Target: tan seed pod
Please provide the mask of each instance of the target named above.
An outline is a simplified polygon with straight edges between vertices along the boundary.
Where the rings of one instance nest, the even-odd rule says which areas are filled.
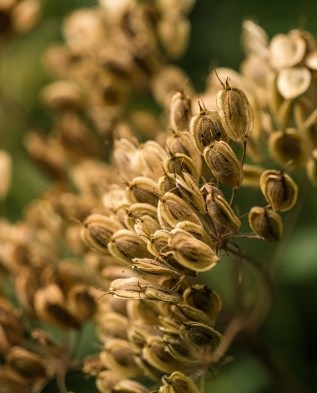
[[[282,131],[276,131],[271,134],[269,138],[268,145],[269,151],[273,159],[277,162],[282,165],[289,165],[292,167],[299,167],[303,166],[306,162],[307,158],[307,149],[305,143],[303,139],[295,129],[291,128],[287,128],[286,130]]]
[[[230,146],[226,142],[222,141],[214,141],[211,145],[206,147],[203,153],[205,161],[212,172],[215,178],[220,182],[228,185],[233,188],[239,188],[243,180],[243,172],[241,162],[237,158],[234,152]]]
[[[219,260],[219,258],[212,249],[212,248],[203,242],[197,239],[189,233],[177,228],[171,231],[171,237],[168,243],[172,250],[172,254],[178,263],[183,266],[197,272],[201,272],[209,270],[216,265]]]
[[[282,34],[276,34],[272,39],[270,43],[270,59],[273,66],[277,69],[282,69],[288,67],[292,67],[299,63],[303,58],[305,54],[306,49],[306,45],[305,41],[302,37],[289,34],[288,35]]]
[[[149,178],[143,176],[139,176],[134,178],[130,183],[129,181],[126,191],[127,198],[130,203],[145,203],[150,204],[157,207],[158,197],[158,188],[157,183],[153,180]]]
[[[307,162],[306,169],[306,171],[308,178],[313,185],[317,185],[317,149],[314,149],[311,154],[311,156]]]
[[[120,229],[114,233],[110,240],[108,244],[108,248],[109,252],[112,256],[117,258],[121,261],[130,265],[133,258],[138,257],[148,257],[149,255],[146,247],[146,243],[134,232],[126,229]]]
[[[148,215],[145,215],[141,217],[136,219],[135,222],[134,229],[138,236],[140,237],[144,237],[148,239],[157,231],[161,228],[159,222],[154,218]]]
[[[120,379],[114,386],[112,390],[112,392],[119,393],[150,393],[149,389],[148,389],[140,383],[133,380],[127,379]]]
[[[170,191],[176,193],[177,193],[178,196],[180,196],[176,187],[175,174],[171,172],[164,172],[164,173],[158,180],[158,188],[161,194],[165,194],[165,193]]]
[[[223,226],[228,229],[234,233],[238,231],[241,225],[241,223],[239,219],[234,212],[230,205],[222,195],[221,193],[214,191],[212,193],[208,193],[206,197],[206,201],[207,209],[209,215],[212,220]]]
[[[222,89],[218,91],[216,98],[216,102],[221,122],[229,138],[235,141],[240,142],[246,140],[253,130],[254,117],[252,108],[245,94],[241,89],[230,86],[227,77],[226,84],[222,84]]]
[[[222,125],[218,112],[214,110],[208,110],[202,107],[198,101],[200,113],[192,117],[190,123],[189,129],[194,138],[195,143],[200,153],[203,154],[204,148],[210,145],[213,141],[218,140],[223,140],[227,143],[228,138],[226,133]]]
[[[141,175],[152,179],[156,181],[161,177],[163,173],[162,162],[166,159],[167,155],[166,151],[156,142],[150,140],[139,146],[139,158],[140,166],[139,175],[141,172]]]
[[[173,130],[183,131],[188,129],[189,122],[191,115],[191,102],[190,98],[186,96],[183,92],[177,92],[172,95],[171,99],[170,108],[170,125]]]
[[[205,201],[196,182],[190,174],[186,172],[183,172],[182,175],[176,174],[175,177],[176,188],[177,188],[181,196],[187,203],[191,203],[198,209],[200,213],[206,213],[206,206]]]
[[[82,232],[82,238],[85,243],[91,248],[96,251],[102,254],[108,254],[108,249],[107,247],[110,240],[115,231],[120,230],[121,226],[118,222],[111,218],[100,214],[95,213],[90,215],[85,219],[84,223],[84,228]]]
[[[178,153],[174,154],[172,153],[163,161],[162,165],[163,164],[164,171],[168,173],[179,174],[181,175],[184,171],[190,174],[197,182],[200,176],[200,168],[196,167],[194,161],[187,155],[182,153]]]
[[[168,333],[163,335],[162,340],[166,346],[166,350],[171,356],[179,361],[181,361],[183,365],[189,366],[193,366],[193,364],[197,364],[200,360],[197,353],[196,348],[192,348],[194,347],[179,337],[173,334]]]
[[[45,362],[43,358],[36,354],[22,347],[15,346],[10,349],[6,355],[6,361],[10,368],[14,370],[17,374],[23,378],[30,380],[41,378],[45,378],[47,374],[47,371],[45,367]]]
[[[161,196],[159,201],[157,210],[158,212],[158,219],[162,227],[166,221],[170,226],[174,228],[178,222],[183,221],[190,221],[200,225],[201,223],[197,215],[193,211],[189,205],[179,197],[174,194],[168,191],[164,196]]]
[[[243,167],[243,179],[242,186],[246,187],[259,188],[260,184],[260,178],[262,174],[265,170],[265,168],[256,165],[248,164],[244,164]]]
[[[295,67],[291,68],[282,69],[279,73],[277,79],[277,88],[282,97],[286,99],[292,99],[296,98],[307,91],[310,85],[311,81],[311,74],[309,70],[305,67]]]
[[[171,305],[170,309],[172,313],[172,318],[178,325],[185,322],[196,321],[205,324],[209,326],[214,326],[214,318],[210,318],[210,316],[205,312],[195,307],[189,305],[183,302],[175,305]]]
[[[78,84],[71,81],[63,80],[59,80],[61,81],[54,82],[48,85],[42,90],[41,94],[41,98],[45,105],[50,108],[55,110],[64,111],[67,109],[81,109],[84,103],[83,94],[80,89]]]
[[[214,350],[217,348],[223,338],[221,334],[209,326],[199,322],[184,322],[179,328],[179,334],[182,339],[189,343],[199,346],[210,346]]]
[[[198,173],[200,173],[202,165],[201,156],[196,147],[193,136],[187,131],[173,131],[172,129],[172,134],[167,137],[166,142],[166,148],[170,155],[174,155],[180,153],[185,155],[191,158]]]
[[[177,371],[175,371],[169,376],[165,376],[162,378],[163,384],[159,389],[159,393],[199,393],[200,391],[191,378],[190,378],[181,372]]]
[[[109,339],[114,338],[127,339],[127,332],[129,328],[129,322],[128,318],[118,313],[114,312],[107,312],[100,315],[101,316],[97,315],[97,335],[101,341],[105,342]]]
[[[150,253],[156,257],[161,258],[161,256],[170,250],[169,246],[168,245],[168,241],[170,237],[170,233],[169,230],[159,229],[151,236],[149,238],[147,242],[147,248]]]
[[[146,203],[132,203],[127,209],[127,213],[124,219],[124,223],[126,227],[133,231],[137,219],[139,219],[144,216],[149,216],[155,219],[157,219],[157,208],[154,206],[150,204]]]
[[[292,208],[295,204],[297,200],[298,194],[298,188],[296,184],[291,177],[287,174],[281,171],[271,170],[266,170],[262,175],[260,181],[261,190],[267,200],[274,211],[286,211]]]
[[[181,274],[177,271],[173,269],[167,264],[161,260],[154,259],[148,258],[134,258],[133,261],[132,269],[135,269],[140,272],[143,273],[156,275],[172,277],[177,278]]]
[[[281,239],[283,235],[283,226],[281,218],[277,213],[267,208],[259,207],[252,207],[248,215],[249,223],[252,230],[258,235],[269,241],[277,241]]]
[[[92,318],[95,313],[97,308],[96,303],[94,299],[87,286],[83,284],[76,284],[68,291],[67,296],[67,309],[74,315],[76,315],[77,319],[82,322]]]
[[[115,371],[128,378],[133,378],[141,375],[141,371],[135,362],[135,354],[133,348],[129,342],[125,340],[119,339],[109,339],[100,354],[100,359],[103,366],[110,369]]]
[[[1,296],[0,299],[0,349],[1,353],[5,353],[10,347],[17,344],[21,341],[23,336],[24,328],[23,324],[18,314],[10,302],[5,298]]]
[[[205,243],[211,247],[212,247],[212,245],[210,237],[204,228],[200,225],[198,225],[190,221],[182,221],[177,224],[175,228],[177,228],[186,231],[197,239]]]

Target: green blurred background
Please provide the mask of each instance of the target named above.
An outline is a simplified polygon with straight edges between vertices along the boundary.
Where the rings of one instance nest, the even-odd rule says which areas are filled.
[[[94,0],[46,0],[43,4],[43,18],[37,27],[27,35],[15,38],[0,53],[0,147],[9,150],[13,157],[13,178],[11,190],[6,202],[1,208],[3,214],[13,220],[18,219],[24,206],[48,187],[48,181],[29,160],[23,148],[23,134],[26,129],[37,127],[50,128],[50,115],[39,105],[38,96],[40,88],[49,80],[42,67],[41,54],[50,43],[61,40],[60,30],[62,18],[73,9],[83,6],[96,5]],[[285,364],[290,374],[295,374],[305,382],[313,391],[317,392],[317,189],[311,188],[306,193],[304,207],[300,214],[293,233],[287,237],[285,246],[281,253],[281,258],[277,276],[277,287],[274,304],[261,332],[264,341],[278,362]],[[285,33],[300,25],[317,37],[317,1],[279,0],[256,0],[252,1],[232,0],[197,0],[197,4],[190,16],[192,23],[192,36],[187,54],[179,63],[190,75],[197,89],[201,89],[212,65],[238,68],[243,56],[240,40],[241,25],[244,18],[251,18],[263,27],[270,37],[277,33]],[[207,381],[206,392],[229,393],[262,393],[279,392],[272,383],[265,369],[258,359],[237,344],[231,349],[234,359],[215,380]],[[79,393],[96,391],[93,381],[85,381],[79,374],[69,375],[67,382],[70,390]],[[81,353],[94,352],[98,343],[93,338],[93,327],[89,326],[81,349]],[[273,251],[273,246],[269,245],[265,249],[256,241],[249,250],[251,254],[262,252],[267,256]],[[219,268],[212,280],[221,293],[222,275],[227,273]],[[57,388],[52,384],[46,388],[45,393],[56,392]],[[242,243],[241,247],[249,247],[249,243]]]

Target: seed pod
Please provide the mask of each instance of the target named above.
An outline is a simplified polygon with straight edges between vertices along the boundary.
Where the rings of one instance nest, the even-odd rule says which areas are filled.
[[[218,91],[216,98],[216,102],[221,122],[229,138],[235,141],[240,142],[246,139],[252,133],[254,118],[252,108],[244,92],[240,89],[230,86],[227,78],[225,86],[222,82],[222,89]]]
[[[135,354],[133,348],[129,342],[125,340],[119,339],[112,339],[107,341],[102,352],[100,354],[100,359],[103,366],[112,370],[116,371],[129,378],[138,377],[141,373],[141,371],[135,362]]]
[[[188,204],[179,197],[174,194],[168,191],[164,196],[161,196],[159,201],[157,210],[159,222],[163,228],[165,221],[173,228],[181,221],[190,221],[200,225],[201,223],[197,215],[193,211]]]
[[[167,156],[166,152],[157,142],[153,141],[148,141],[143,144],[139,146],[139,160],[140,166],[139,175],[141,172],[141,175],[152,179],[156,182],[163,173],[162,163]]]
[[[209,145],[216,140],[223,140],[227,143],[228,138],[226,133],[222,125],[218,112],[213,110],[209,111],[201,106],[199,102],[200,113],[196,115],[191,118],[190,125],[189,129],[194,138],[195,143],[197,147],[201,154],[203,154],[204,148]]]
[[[134,230],[134,226],[136,222],[137,219],[139,219],[144,216],[149,216],[155,219],[157,219],[157,208],[154,206],[150,204],[146,203],[135,203],[131,205],[130,205],[124,218],[124,223],[128,229],[129,228],[132,232]]]
[[[189,122],[191,115],[191,102],[190,98],[185,96],[184,92],[177,92],[172,95],[171,99],[170,108],[170,125],[172,129],[176,130],[183,131],[188,129]]]
[[[176,186],[175,174],[170,172],[164,172],[164,174],[159,178],[158,183],[158,188],[161,194],[165,194],[165,193],[170,191],[180,196],[180,194],[177,189]]]
[[[150,253],[156,257],[161,258],[162,254],[164,254],[170,250],[169,246],[168,245],[168,241],[170,237],[170,232],[167,230],[158,230],[148,239],[147,244],[147,248]]]
[[[130,265],[133,258],[138,257],[148,257],[149,255],[145,243],[136,233],[126,229],[121,229],[116,231],[108,244],[108,248],[109,252],[112,256],[117,258],[122,261]]]
[[[197,272],[201,272],[209,270],[216,265],[219,260],[219,258],[212,249],[208,245],[192,236],[192,235],[180,229],[174,229],[171,233],[171,238],[169,239],[168,244],[172,250],[172,254],[176,260],[179,264],[185,267],[193,270]]]
[[[145,215],[141,217],[136,219],[135,222],[134,229],[138,236],[140,237],[144,237],[148,239],[150,239],[151,235],[152,235],[161,228],[160,225],[156,219],[148,215]]]
[[[234,233],[238,231],[241,225],[240,221],[229,204],[222,195],[222,194],[216,191],[211,192],[213,193],[208,193],[206,197],[206,201],[207,209],[210,218]]]
[[[290,176],[286,174],[281,171],[271,170],[266,170],[262,175],[260,180],[261,190],[267,200],[274,211],[286,211],[292,208],[295,204],[297,200],[298,194],[298,188],[296,184]]]
[[[9,301],[5,298],[1,296],[0,299],[0,327],[1,325],[0,334],[0,349],[1,353],[5,353],[10,347],[15,345],[19,343],[23,336],[24,328],[23,324],[18,314]]]
[[[307,91],[311,84],[311,72],[305,67],[294,67],[290,68],[287,68],[280,70],[277,79],[277,88],[282,97],[287,100],[296,98]]]
[[[47,373],[44,365],[45,363],[44,359],[38,355],[34,353],[29,351],[22,347],[15,346],[10,349],[6,355],[6,362],[8,366],[16,372],[19,376],[28,380],[34,380],[32,379],[42,378],[46,377]]]
[[[260,178],[262,174],[265,170],[265,168],[258,166],[250,164],[244,164],[243,167],[243,179],[242,186],[247,187],[251,187],[258,188],[260,185]]]
[[[296,130],[292,128],[288,128],[283,131],[277,131],[272,133],[269,138],[268,145],[269,151],[273,159],[280,164],[283,165],[289,164],[291,161],[291,167],[301,167],[306,163],[307,157],[306,147],[303,140]]]
[[[215,141],[209,146],[205,147],[203,154],[205,161],[212,172],[215,178],[220,182],[228,185],[233,188],[239,188],[243,180],[243,173],[242,166],[240,162],[237,158],[234,152],[231,148],[226,142],[222,141]]]
[[[184,172],[186,172],[190,174],[197,182],[200,176],[200,168],[198,168],[190,157],[182,153],[177,153],[175,154],[171,153],[163,162],[163,167],[165,172],[176,174],[180,174],[180,175]]]
[[[112,392],[119,393],[149,393],[149,390],[144,386],[140,383],[133,380],[127,379],[120,379],[114,386],[112,390]]]
[[[183,171],[182,175],[175,174],[175,180],[176,186],[182,198],[190,204],[191,202],[202,214],[206,213],[206,206],[205,201],[197,184],[197,183],[189,173]]]
[[[269,241],[277,241],[281,239],[283,234],[283,226],[281,218],[277,213],[267,208],[259,207],[253,207],[250,211],[248,216],[250,228],[258,235]]]
[[[214,324],[214,319],[212,319],[203,311],[195,307],[189,305],[183,302],[178,304],[173,305],[169,306],[172,313],[172,317],[173,319],[177,324],[178,325],[185,322],[195,321],[198,322],[211,326]]]
[[[87,286],[82,284],[76,284],[70,289],[67,295],[67,308],[72,314],[77,316],[78,319],[82,322],[92,318],[96,311],[96,303],[92,295],[91,295]]]
[[[201,225],[198,225],[190,221],[182,221],[177,224],[175,228],[177,228],[186,231],[197,239],[205,243],[210,246],[212,246],[211,240],[209,235]]]
[[[182,362],[182,364],[187,366],[191,366],[199,361],[199,357],[196,348],[195,348],[187,342],[186,342],[175,334],[168,333],[163,335],[162,340],[164,342],[166,350],[172,357]]]
[[[107,312],[97,316],[97,335],[100,340],[104,342],[112,338],[127,339],[127,332],[129,328],[130,323],[128,318],[116,312]]]
[[[109,289],[109,293],[113,294],[114,296],[126,299],[140,299],[157,300],[174,303],[178,303],[182,300],[182,296],[178,294],[178,293],[139,277],[131,277],[129,278],[117,279],[112,282]]]
[[[179,328],[179,334],[182,339],[189,343],[199,346],[210,346],[214,350],[217,348],[223,337],[221,334],[209,326],[199,322],[184,322]]]
[[[306,172],[308,177],[312,184],[317,185],[317,149],[314,149],[311,154],[311,156],[308,161],[306,167]]]
[[[162,276],[174,277],[175,278],[179,277],[180,273],[172,268],[161,260],[154,259],[148,258],[134,258],[133,261],[132,269],[135,269],[142,273],[157,275]]]
[[[138,176],[133,179],[128,185],[126,191],[127,199],[132,203],[146,203],[157,207],[158,199],[158,188],[157,183],[153,180],[147,177],[142,176]]]
[[[191,378],[188,377],[182,373],[178,371],[174,371],[170,376],[165,376],[162,378],[163,384],[159,389],[159,393],[199,393],[200,391]]]
[[[112,235],[121,228],[121,225],[113,219],[100,214],[95,213],[90,215],[85,219],[84,224],[85,227],[82,233],[82,237],[84,241],[89,247],[98,252],[104,254],[108,254],[108,249],[107,247]]]

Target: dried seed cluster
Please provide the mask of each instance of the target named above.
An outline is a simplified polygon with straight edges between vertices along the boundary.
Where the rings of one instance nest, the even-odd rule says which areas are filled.
[[[48,51],[45,62],[57,80],[46,87],[41,96],[45,104],[53,110],[55,125],[47,137],[30,131],[25,142],[31,156],[53,179],[51,189],[40,199],[29,205],[20,221],[15,224],[0,220],[0,265],[13,284],[21,313],[4,297],[0,297],[0,350],[5,361],[0,370],[0,383],[6,391],[38,393],[51,378],[59,378],[73,366],[71,346],[51,338],[42,330],[34,330],[24,322],[24,314],[40,325],[49,324],[66,333],[71,329],[79,331],[86,321],[94,318],[101,346],[100,353],[84,362],[83,372],[94,376],[99,391],[105,393],[149,393],[152,385],[161,393],[199,393],[198,384],[216,361],[215,353],[223,343],[222,326],[216,322],[223,305],[217,292],[199,281],[200,275],[215,268],[225,253],[230,255],[232,239],[240,236],[279,241],[283,235],[283,223],[280,213],[294,208],[298,195],[298,187],[288,172],[304,166],[311,182],[317,184],[317,166],[314,99],[315,68],[314,40],[308,33],[296,30],[269,40],[263,30],[250,21],[245,21],[243,34],[247,57],[241,68],[241,75],[228,69],[218,69],[208,78],[205,91],[196,99],[187,77],[180,69],[167,63],[166,58],[178,58],[186,47],[189,29],[186,16],[195,1],[159,0],[148,2],[102,0],[99,7],[76,11],[66,19],[63,29],[65,43]],[[134,90],[148,91],[163,109],[163,121],[147,111],[134,110],[128,101]],[[240,213],[238,204],[239,188],[256,186],[264,194],[258,205]],[[101,147],[110,136],[113,140],[112,151],[106,161]],[[266,160],[266,152],[281,168],[266,168],[258,163]],[[248,223],[252,234],[241,231]]]

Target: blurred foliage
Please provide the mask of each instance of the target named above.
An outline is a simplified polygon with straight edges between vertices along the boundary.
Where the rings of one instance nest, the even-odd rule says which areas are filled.
[[[29,160],[23,148],[23,132],[34,127],[43,129],[50,124],[50,114],[39,105],[38,94],[41,87],[49,80],[42,65],[41,54],[50,43],[61,40],[60,31],[63,17],[73,9],[82,6],[91,6],[97,3],[91,0],[46,0],[44,4],[43,17],[38,26],[28,35],[14,38],[0,53],[0,148],[8,149],[13,157],[13,178],[11,190],[5,206],[1,207],[3,214],[13,220],[19,217],[24,206],[47,188],[48,181]],[[317,292],[317,211],[316,207],[317,189],[309,188],[305,193],[305,201],[292,231],[286,238],[282,246],[278,251],[279,263],[274,304],[261,333],[266,346],[273,351],[276,361],[284,364],[290,374],[295,374],[311,387],[312,391],[317,391]],[[269,35],[286,32],[295,27],[303,27],[316,36],[316,31],[317,1],[281,0],[277,1],[245,0],[197,0],[197,4],[191,15],[192,25],[192,36],[187,54],[179,63],[190,74],[199,92],[211,67],[216,66],[227,66],[237,69],[243,57],[240,41],[241,22],[246,18],[252,18],[267,31]],[[238,342],[230,352],[235,359],[212,381],[207,381],[206,392],[229,393],[267,393],[276,391],[265,368],[256,357],[244,351]],[[69,375],[68,384],[70,389],[76,393],[96,391],[93,381],[83,381],[80,375]],[[274,246],[251,242],[252,249],[248,250],[251,254],[269,258],[274,254]],[[93,330],[90,326],[79,352],[92,353],[97,342],[93,337]],[[223,292],[221,276],[227,272],[223,265],[213,271],[212,283]],[[47,386],[46,393],[57,391],[56,386]],[[243,251],[250,243],[241,240],[240,245]]]

